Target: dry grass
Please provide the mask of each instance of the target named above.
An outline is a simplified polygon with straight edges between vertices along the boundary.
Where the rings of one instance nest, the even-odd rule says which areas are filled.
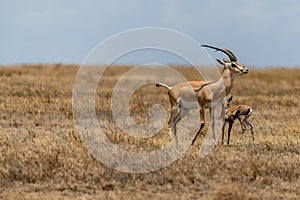
[[[199,158],[198,153],[202,138],[198,138],[195,145],[190,147],[184,156],[169,166],[159,171],[143,174],[134,174],[119,172],[105,167],[91,156],[82,145],[75,129],[72,114],[72,90],[78,66],[54,65],[50,66],[24,66],[4,68],[0,68],[0,168],[0,199],[93,199],[97,198],[122,199],[264,199],[297,199],[300,195],[300,120],[300,69],[272,69],[254,70],[242,78],[237,78],[232,93],[235,97],[233,103],[245,103],[253,107],[254,112],[250,119],[255,128],[256,143],[252,145],[249,131],[241,145],[234,144],[240,134],[240,128],[238,124],[234,125],[231,141],[232,145],[217,146],[211,154],[204,158]],[[128,136],[119,130],[114,124],[109,106],[103,102],[109,103],[111,91],[118,78],[130,67],[116,67],[106,71],[104,82],[106,87],[99,89],[96,99],[97,116],[103,120],[106,126],[110,128],[107,134],[113,142],[122,144],[126,147],[128,143],[135,148],[159,148],[162,144],[170,142],[167,136],[167,128],[150,140],[138,140]],[[145,123],[147,109],[157,98],[169,110],[168,98],[165,91],[148,86],[137,91],[134,95],[131,102],[131,110],[133,117],[141,123]],[[187,75],[192,74],[187,67],[178,69]],[[142,97],[144,103],[138,103]],[[142,95],[147,90],[150,94]]]

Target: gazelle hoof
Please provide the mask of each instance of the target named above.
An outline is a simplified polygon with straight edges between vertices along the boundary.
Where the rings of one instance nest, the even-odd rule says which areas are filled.
[[[214,139],[212,139],[212,144],[213,146],[217,146],[218,144],[216,140]]]

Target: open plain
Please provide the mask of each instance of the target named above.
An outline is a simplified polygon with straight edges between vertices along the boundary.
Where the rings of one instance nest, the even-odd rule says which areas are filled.
[[[207,112],[205,129],[193,146],[189,147],[182,157],[167,167],[154,172],[138,174],[121,172],[108,168],[92,157],[82,144],[74,124],[72,108],[72,90],[79,66],[73,65],[55,64],[51,65],[25,65],[5,67],[0,67],[0,199],[300,199],[300,68],[272,68],[250,69],[249,74],[236,78],[234,87],[231,93],[234,97],[232,105],[247,104],[253,108],[253,113],[249,120],[255,126],[255,144],[252,143],[250,131],[247,131],[243,142],[237,146],[236,142],[241,132],[240,124],[236,121],[232,132],[230,145],[218,145],[207,157],[199,158],[199,148],[209,125]],[[137,150],[150,151],[170,142],[167,126],[156,135],[149,139],[139,139],[125,134],[114,123],[110,107],[110,99],[114,86],[122,75],[132,67],[115,66],[107,69],[95,96],[97,116],[106,128],[106,133],[112,142],[118,144],[129,150]],[[147,84],[135,92],[130,102],[130,110],[135,121],[142,124],[147,122],[148,107],[155,103],[160,102],[168,112],[170,108],[167,92]],[[176,67],[177,70],[191,80],[195,78],[191,68],[185,67]]]

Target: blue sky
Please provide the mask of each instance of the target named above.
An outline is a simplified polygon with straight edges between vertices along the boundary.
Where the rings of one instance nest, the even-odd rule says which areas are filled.
[[[162,27],[176,30],[189,36],[198,42],[228,48],[235,52],[240,62],[249,66],[300,66],[300,1],[293,0],[279,1],[264,0],[241,1],[228,0],[190,1],[168,0],[155,1],[121,0],[103,1],[89,0],[85,1],[79,0],[0,0],[0,65],[26,63],[81,63],[91,50],[98,44],[109,37],[120,32],[139,27]],[[134,60],[134,55],[125,61],[129,63],[144,62],[148,60],[139,55],[139,60]],[[166,57],[164,61],[171,63],[178,61],[171,57]]]

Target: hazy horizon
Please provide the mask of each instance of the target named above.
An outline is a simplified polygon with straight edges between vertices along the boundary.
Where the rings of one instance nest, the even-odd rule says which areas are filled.
[[[236,54],[240,63],[247,66],[262,67],[299,67],[300,63],[298,46],[300,45],[300,2],[295,0],[274,2],[270,0],[262,1],[255,0],[250,2],[242,1],[238,2],[231,0],[226,1],[216,0],[202,2],[196,1],[190,1],[184,2],[177,0],[171,2],[165,1],[157,1],[145,2],[135,0],[131,1],[85,1],[47,0],[43,1],[33,0],[18,1],[12,0],[10,1],[1,1],[0,12],[0,24],[3,29],[0,34],[0,65],[33,64],[57,63],[70,64],[81,64],[95,46],[112,36],[131,29],[146,27],[159,27],[176,30],[190,37],[200,44],[207,44],[230,49]],[[166,64],[184,64],[181,59],[166,54],[158,53],[141,52],[140,54],[129,56],[119,59],[120,64],[129,65],[143,64],[149,62],[156,62]],[[212,59],[225,57],[224,55],[207,50]]]

